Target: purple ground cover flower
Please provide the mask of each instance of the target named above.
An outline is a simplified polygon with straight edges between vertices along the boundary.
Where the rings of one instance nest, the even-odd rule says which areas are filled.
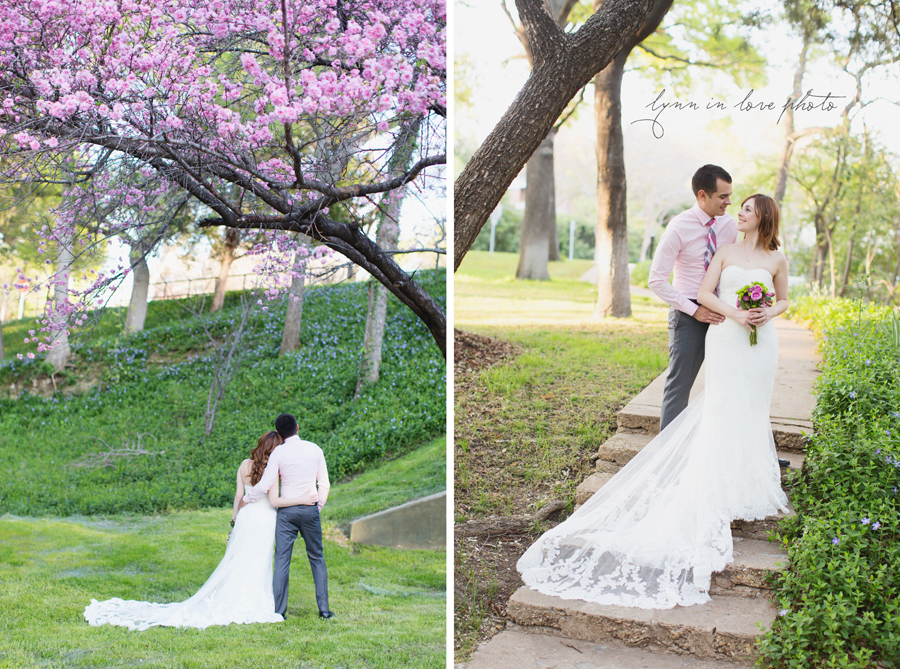
[[[872,525],[872,529],[874,530],[878,530],[880,528],[881,524],[881,523],[877,521]]]
[[[840,542],[840,540],[838,537],[834,537],[832,540],[833,545],[837,546]]]
[[[849,394],[850,399],[851,398],[855,398],[857,397],[857,393],[855,391],[851,391]]]
[[[870,523],[870,519],[867,517],[863,517],[860,521],[862,525],[867,525]]]

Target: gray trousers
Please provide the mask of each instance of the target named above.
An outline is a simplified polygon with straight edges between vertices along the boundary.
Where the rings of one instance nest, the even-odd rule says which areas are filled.
[[[661,431],[678,416],[688,405],[691,390],[705,355],[705,338],[709,324],[701,322],[683,312],[674,308],[670,308],[668,324],[669,332],[669,366],[665,384],[663,400],[661,410],[660,427]]]
[[[275,535],[275,549],[273,579],[273,589],[275,604],[275,612],[285,616],[287,608],[290,564],[293,546],[299,532],[304,541],[314,580],[317,606],[320,612],[329,611],[327,585],[327,572],[323,554],[323,546],[318,505],[285,507],[279,508],[277,512]]]

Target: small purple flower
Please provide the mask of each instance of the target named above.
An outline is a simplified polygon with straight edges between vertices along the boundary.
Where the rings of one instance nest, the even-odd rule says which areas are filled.
[[[750,299],[749,295],[744,295],[743,298],[744,301],[750,301]]]
[[[832,540],[832,544],[836,546],[839,545],[840,541],[841,540],[837,537],[834,537]]]
[[[893,416],[896,418],[900,418],[900,412],[893,412]]]
[[[867,359],[866,361],[865,359],[865,364],[868,366],[872,365],[871,364],[871,360]]]
[[[783,609],[779,611],[778,615],[783,617],[783,616],[787,614],[787,609]]]
[[[880,528],[881,524],[881,523],[877,521],[872,525],[872,529],[874,530],[878,530]]]
[[[870,519],[867,517],[863,517],[860,521],[862,525],[867,525],[870,523]]]
[[[849,393],[849,397],[852,399],[856,398],[857,396],[857,395],[856,391],[852,391]]]
[[[876,456],[877,455],[881,453],[881,448],[878,448],[875,452]]]
[[[898,491],[898,490],[897,486],[894,486],[893,489],[893,494],[896,495]]]

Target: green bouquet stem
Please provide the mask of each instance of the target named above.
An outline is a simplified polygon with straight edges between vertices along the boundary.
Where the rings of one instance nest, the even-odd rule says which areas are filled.
[[[750,345],[753,346],[757,345],[758,338],[757,335],[757,328],[755,325],[751,325],[750,341]]]

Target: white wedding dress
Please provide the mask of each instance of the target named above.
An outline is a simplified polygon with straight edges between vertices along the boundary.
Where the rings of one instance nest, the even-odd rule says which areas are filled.
[[[242,508],[237,515],[234,527],[223,558],[214,572],[194,596],[183,602],[164,604],[120,599],[116,598],[100,602],[92,599],[83,615],[88,623],[95,626],[107,623],[135,630],[145,630],[154,626],[186,627],[202,629],[214,625],[227,625],[233,623],[271,623],[284,621],[275,611],[272,583],[276,510],[270,505],[267,496]]]
[[[711,576],[733,560],[730,524],[733,519],[759,520],[786,508],[769,415],[778,351],[777,333],[771,321],[758,329],[758,345],[749,346],[749,330],[730,319],[709,328],[706,338],[705,391],[573,515],[540,537],[516,564],[526,585],[544,594],[605,604],[656,609],[707,602]],[[737,290],[756,279],[772,287],[772,276],[765,270],[727,266],[721,274],[719,293],[725,302],[733,301]]]

